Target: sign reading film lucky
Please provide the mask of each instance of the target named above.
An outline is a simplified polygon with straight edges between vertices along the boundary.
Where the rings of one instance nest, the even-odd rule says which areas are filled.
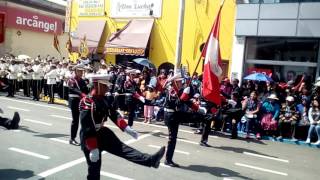
[[[162,0],[111,0],[110,3],[110,17],[115,18],[159,18],[161,17],[162,9]]]
[[[104,16],[105,14],[105,0],[78,0],[78,15],[81,16]]]
[[[112,54],[119,54],[130,55],[134,55],[143,56],[145,51],[145,49],[141,48],[107,48],[106,52]]]

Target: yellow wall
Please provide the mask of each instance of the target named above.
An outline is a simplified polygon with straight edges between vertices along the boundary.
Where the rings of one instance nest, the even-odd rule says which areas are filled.
[[[189,65],[189,71],[193,72],[200,56],[199,46],[205,42],[211,29],[220,5],[220,0],[185,0],[185,13],[183,38],[182,63],[185,66]],[[176,35],[178,22],[179,0],[162,0],[162,17],[156,20],[154,24],[150,38],[150,48],[149,57],[154,64],[158,66],[165,62],[169,62],[175,64]],[[220,38],[222,59],[227,60],[231,60],[232,54],[232,40],[234,32],[235,17],[235,9],[236,5],[234,0],[225,0],[221,16],[221,21]],[[108,17],[104,17],[107,21],[107,25],[102,40],[98,46],[102,46],[109,35],[117,29],[122,27],[126,24],[127,20],[116,21]],[[77,11],[78,5],[73,1],[71,29],[74,30],[78,22]],[[110,0],[105,0],[106,14],[109,15]],[[108,62],[114,62],[115,56],[109,54],[106,58]],[[201,72],[201,64],[197,71]]]

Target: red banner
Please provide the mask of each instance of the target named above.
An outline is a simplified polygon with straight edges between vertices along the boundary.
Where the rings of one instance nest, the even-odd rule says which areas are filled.
[[[5,38],[5,28],[4,24],[5,20],[5,14],[0,12],[0,43],[3,43]]]
[[[50,17],[45,15],[40,14],[36,12],[28,11],[21,9],[10,7],[6,7],[0,6],[0,11],[2,11],[6,13],[6,27],[10,27],[20,29],[32,30],[32,31],[48,33],[57,34],[61,34],[63,29],[62,25],[63,21],[63,20],[54,17]]]
[[[271,69],[267,69],[259,68],[251,67],[253,68],[248,68],[247,72],[248,74],[257,73],[262,73],[268,76],[272,75],[272,70]]]

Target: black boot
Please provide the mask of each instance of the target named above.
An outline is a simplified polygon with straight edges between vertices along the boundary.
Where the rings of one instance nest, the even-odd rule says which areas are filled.
[[[20,116],[18,112],[15,112],[11,122],[11,129],[18,129],[19,128]]]
[[[153,162],[152,167],[157,168],[159,167],[160,163],[160,161],[164,155],[165,151],[165,146],[164,146],[160,148],[158,152],[155,153],[152,157]]]
[[[80,145],[75,139],[70,139],[69,141],[69,145],[70,144],[77,146],[81,146]]]
[[[176,163],[172,162],[174,161],[169,161],[167,160],[163,163],[166,165],[172,167],[180,167],[180,165]]]

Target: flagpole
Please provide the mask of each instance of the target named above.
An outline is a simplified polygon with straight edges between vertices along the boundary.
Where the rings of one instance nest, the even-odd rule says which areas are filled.
[[[174,68],[175,73],[177,73],[177,69],[180,67],[181,63],[182,46],[183,36],[184,17],[185,4],[185,0],[180,0],[179,3],[179,12],[178,23],[176,45],[175,64],[175,70]]]
[[[208,41],[210,37],[210,36],[212,29],[211,30],[211,31],[210,31],[206,41],[205,45],[201,51],[200,58],[199,56],[198,62],[193,72],[193,75],[195,73],[198,68],[199,65],[201,61],[202,57],[203,50],[206,49]],[[219,13],[222,9],[223,6],[225,2],[225,0],[222,0],[221,5],[220,3],[220,8],[219,8],[218,13],[219,15]],[[212,27],[213,29],[213,26]]]

